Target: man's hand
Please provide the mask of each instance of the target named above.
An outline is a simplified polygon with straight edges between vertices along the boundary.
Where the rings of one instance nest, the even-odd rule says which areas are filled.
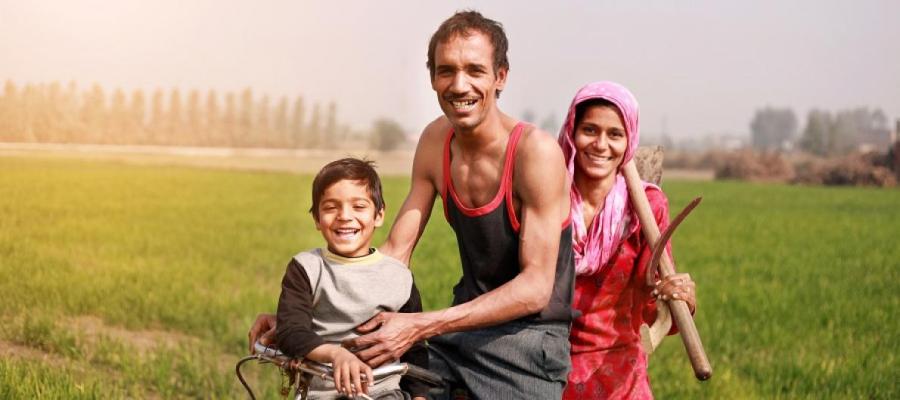
[[[372,367],[377,367],[385,363],[396,361],[418,341],[422,339],[421,324],[422,313],[403,313],[381,312],[368,321],[357,327],[357,331],[365,335],[342,342],[343,346],[353,350],[358,358]]]
[[[248,334],[249,340],[249,349],[251,354],[255,354],[254,345],[257,340],[264,345],[269,345],[275,342],[276,328],[276,317],[274,314],[262,313],[258,315],[258,316]]]

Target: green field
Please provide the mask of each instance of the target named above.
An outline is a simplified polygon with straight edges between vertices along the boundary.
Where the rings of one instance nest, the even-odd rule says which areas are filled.
[[[0,157],[0,398],[239,397],[244,395],[232,371],[235,361],[245,353],[246,332],[258,312],[274,310],[284,267],[293,254],[321,243],[308,214],[311,177],[288,174],[138,166],[117,163],[32,158]],[[900,398],[900,325],[896,321],[900,307],[900,191],[850,188],[814,188],[728,182],[667,182],[664,187],[675,210],[699,194],[705,200],[674,237],[676,261],[698,282],[697,324],[714,368],[713,380],[701,383],[694,380],[679,339],[671,336],[651,359],[651,382],[657,398]],[[438,206],[412,263],[427,309],[447,305],[458,273],[455,242]],[[404,177],[384,179],[390,222],[409,185]],[[273,397],[279,379],[274,370],[252,365],[253,381]],[[381,228],[375,241],[379,244],[387,232]]]

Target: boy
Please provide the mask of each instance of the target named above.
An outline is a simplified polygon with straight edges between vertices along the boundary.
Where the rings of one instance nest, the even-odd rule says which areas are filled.
[[[372,377],[372,369],[341,345],[341,341],[359,336],[353,329],[381,311],[406,312],[421,312],[421,302],[411,274],[407,267],[397,260],[383,255],[370,246],[374,229],[383,225],[384,207],[380,179],[369,161],[346,158],[327,164],[316,176],[313,183],[313,202],[311,210],[316,226],[327,243],[327,248],[298,253],[290,262],[283,279],[277,314],[277,340],[280,350],[288,355],[332,364],[334,368],[334,384],[317,377],[310,382],[310,399],[335,398],[335,391],[350,397],[364,392],[377,399],[408,399],[399,389],[399,376],[373,383],[362,382],[361,375]],[[401,359],[427,369],[427,354],[423,347],[414,348]],[[414,382],[404,382],[404,388],[418,398],[427,395],[428,388]]]

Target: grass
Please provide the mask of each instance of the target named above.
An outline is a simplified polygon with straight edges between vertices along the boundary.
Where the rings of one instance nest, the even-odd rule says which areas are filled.
[[[311,177],[303,175],[127,165],[108,162],[0,157],[0,324],[0,398],[237,397],[243,393],[231,370],[244,351],[247,330],[258,312],[274,310],[284,267],[292,254],[322,244],[308,214]],[[670,337],[650,360],[651,383],[658,398],[895,398],[900,396],[900,376],[897,359],[900,329],[893,319],[900,312],[898,290],[900,259],[900,190],[820,188],[723,182],[666,182],[673,214],[696,194],[705,200],[674,237],[678,267],[690,272],[699,285],[697,324],[715,371],[711,382],[695,382],[678,338]],[[413,269],[427,309],[447,305],[459,274],[456,242],[438,204],[414,257]],[[389,222],[408,189],[408,179],[387,177],[384,183]],[[255,384],[269,397],[275,396],[279,380],[275,371],[250,366]],[[382,241],[388,229],[378,230],[375,243]]]

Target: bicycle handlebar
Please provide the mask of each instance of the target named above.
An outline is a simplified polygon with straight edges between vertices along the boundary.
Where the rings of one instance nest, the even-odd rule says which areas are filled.
[[[405,376],[422,382],[432,387],[439,387],[444,385],[443,379],[437,374],[417,366],[406,363],[391,363],[373,369],[373,380],[377,381],[393,375]],[[236,370],[238,377],[252,398],[256,398],[240,374],[240,367],[244,362],[255,359],[265,362],[269,362],[277,365],[281,368],[288,368],[292,359],[276,348],[256,342],[254,346],[254,354],[240,360],[236,366]],[[326,380],[333,380],[333,371],[332,366],[310,360],[303,360],[298,368],[301,372],[310,374]],[[365,380],[366,376],[360,377]]]
[[[438,375],[425,369],[406,363],[391,363],[373,369],[374,380],[379,380],[395,374],[404,375],[414,379],[419,380],[431,386],[439,386],[443,384],[442,378]],[[331,366],[310,360],[304,360],[300,365],[300,370],[320,377],[324,379],[333,380],[333,370]],[[256,342],[254,346],[255,353],[263,357],[273,358],[278,364],[288,362],[292,359],[276,348]]]

